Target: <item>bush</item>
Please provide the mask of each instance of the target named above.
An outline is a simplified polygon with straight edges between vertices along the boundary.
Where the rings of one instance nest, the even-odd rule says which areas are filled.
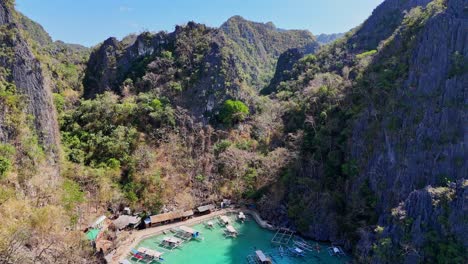
[[[161,57],[163,58],[172,60],[173,59],[173,55],[171,51],[164,51],[161,53]]]
[[[169,84],[169,89],[170,87],[171,91],[177,92],[177,93],[182,91],[183,90],[182,86],[179,82],[175,82],[171,81]]]
[[[362,59],[366,57],[371,56],[377,53],[377,50],[369,50],[371,51],[364,52],[360,54],[356,55],[357,60],[358,59]]]
[[[203,182],[205,180],[205,176],[201,174],[197,174],[199,175],[195,176],[195,179],[200,182]]]
[[[221,140],[220,142],[215,144],[214,149],[215,154],[217,155],[229,148],[232,144],[232,142],[228,140]]]
[[[1,157],[0,155],[0,179],[1,179],[6,176],[7,172],[10,170],[11,164],[10,160],[4,157]]]
[[[225,101],[222,107],[219,115],[220,119],[224,124],[231,125],[242,121],[246,118],[249,113],[249,109],[248,108],[242,101],[234,100],[229,100]]]

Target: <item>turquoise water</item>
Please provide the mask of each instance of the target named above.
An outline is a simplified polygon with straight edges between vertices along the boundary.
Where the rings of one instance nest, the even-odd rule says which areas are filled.
[[[319,254],[315,251],[311,252],[307,252],[305,257],[279,257],[277,248],[272,246],[270,242],[274,235],[274,233],[258,226],[254,219],[249,218],[244,224],[233,221],[233,225],[240,234],[235,238],[226,238],[223,233],[224,228],[217,224],[217,220],[212,220],[215,224],[215,229],[206,229],[203,224],[196,225],[191,227],[201,232],[201,236],[205,239],[202,241],[193,240],[185,243],[179,248],[171,251],[160,248],[158,245],[162,238],[171,235],[158,235],[141,241],[137,247],[144,247],[162,252],[165,252],[163,256],[164,260],[163,263],[172,264],[232,264],[247,263],[246,256],[254,254],[255,248],[267,253],[272,252],[276,254],[272,257],[275,264],[305,264],[328,263],[334,264],[343,263],[350,259],[333,257],[329,255],[326,249],[329,245],[321,244],[321,250]],[[235,220],[235,216],[230,216],[231,220]],[[137,263],[131,259],[132,263]],[[311,244],[315,245],[315,241]]]

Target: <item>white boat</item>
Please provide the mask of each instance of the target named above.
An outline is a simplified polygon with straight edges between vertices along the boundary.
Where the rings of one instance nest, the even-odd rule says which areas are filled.
[[[332,246],[328,248],[328,251],[331,256],[344,256],[346,255],[342,249],[340,248],[342,247],[332,245]]]
[[[239,212],[238,216],[238,220],[242,222],[244,222],[246,218],[245,214],[243,212]]]
[[[294,256],[304,257],[305,255],[305,254],[304,250],[301,249],[297,247],[290,247],[289,250]]]
[[[214,223],[211,221],[209,221],[205,223],[205,227],[210,229],[214,228]]]
[[[227,225],[225,231],[225,235],[233,237],[236,237],[238,234],[237,230],[231,225]]]
[[[224,215],[223,215],[219,217],[220,223],[223,225],[228,225],[229,223],[230,222],[228,217]]]

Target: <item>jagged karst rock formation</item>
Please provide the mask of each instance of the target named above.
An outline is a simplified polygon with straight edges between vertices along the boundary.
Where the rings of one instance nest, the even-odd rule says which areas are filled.
[[[344,36],[346,34],[342,33],[338,33],[326,34],[323,33],[316,36],[318,42],[323,45],[331,43],[336,40]]]
[[[464,0],[385,0],[362,25],[343,35],[314,37],[309,31],[279,29],[271,23],[255,23],[235,15],[217,29],[193,22],[175,28],[174,32],[144,33],[119,40],[110,37],[92,51],[78,45],[54,42],[40,25],[13,11],[12,0],[0,2],[0,161],[3,166],[11,144],[18,157],[12,166],[23,166],[21,157],[31,156],[36,135],[58,182],[59,149],[63,143],[63,187],[72,198],[58,192],[56,197],[41,189],[43,182],[32,183],[22,202],[38,201],[27,210],[46,209],[74,220],[73,226],[87,222],[81,206],[94,207],[99,213],[125,205],[152,214],[167,210],[188,209],[225,198],[256,204],[262,215],[276,225],[290,227],[313,239],[338,243],[354,254],[357,263],[464,263],[467,259],[468,224],[467,143],[468,125],[466,111],[468,80],[468,2]],[[6,202],[17,202],[15,193],[25,181],[1,166],[0,184],[11,193],[0,191],[0,215]],[[46,254],[40,259],[45,263],[73,247]],[[219,117],[227,102],[232,115],[227,123]],[[32,133],[20,139],[17,127]],[[19,249],[34,256],[27,242]],[[18,229],[16,218],[10,216],[8,225]],[[336,41],[320,47],[319,42],[328,42],[337,37]],[[62,144],[59,139],[58,119],[61,125]],[[33,119],[22,117],[26,111]],[[5,251],[0,248],[0,261]]]
[[[465,242],[462,235],[466,229],[466,208],[457,205],[466,203],[466,184],[462,183],[467,178],[466,147],[466,111],[463,107],[467,100],[468,75],[466,66],[468,54],[467,2],[458,0],[438,1],[398,1],[388,0],[381,4],[364,24],[356,29],[344,39],[317,54],[317,68],[305,67],[298,56],[285,55],[297,60],[296,66],[291,67],[292,61],[287,61],[284,73],[276,76],[278,80],[286,80],[285,84],[279,85],[275,81],[269,92],[278,92],[303,86],[298,92],[302,94],[312,89],[324,70],[342,83],[334,93],[343,93],[343,101],[332,111],[324,109],[320,116],[312,116],[305,120],[312,127],[306,136],[311,135],[314,144],[320,144],[319,137],[331,136],[332,147],[325,152],[326,158],[317,158],[318,151],[311,155],[304,151],[296,166],[296,183],[289,185],[289,193],[296,193],[285,197],[290,209],[281,206],[264,214],[281,223],[287,224],[292,215],[299,215],[293,223],[314,239],[338,241],[359,241],[357,254],[359,261],[380,263],[393,262],[415,263],[414,255],[407,255],[403,248],[410,248],[419,254],[417,261],[432,261],[431,251],[426,248],[428,243],[454,243],[453,247]],[[422,190],[429,187],[443,188],[450,182],[457,183],[457,194],[450,198],[447,214],[451,215],[445,222],[422,219],[417,215],[432,214],[427,206],[414,206],[416,198],[433,189]],[[410,211],[408,218],[418,221],[409,232],[415,236],[402,236],[391,222],[392,212],[403,200]],[[374,226],[382,226],[384,235],[375,235]],[[333,82],[322,82],[326,89],[335,86]],[[338,124],[340,116],[347,116],[346,123]],[[389,252],[378,251],[386,242]],[[330,180],[336,182],[324,191],[320,186],[331,184]],[[430,233],[438,238],[437,242],[430,241]],[[441,256],[446,254],[439,248],[434,250]],[[318,73],[309,78],[307,70]],[[431,204],[431,199],[425,196],[426,205]],[[287,85],[290,79],[299,80],[294,83]],[[328,128],[321,132],[320,125]],[[312,144],[311,149],[321,149]],[[423,225],[418,235],[416,229]]]
[[[277,57],[288,48],[307,46],[309,51],[315,51],[318,45],[311,33],[304,31],[279,31],[274,25],[251,22],[237,16],[230,19],[218,29],[210,28],[203,25],[191,22],[184,26],[177,26],[174,32],[170,33],[161,32],[156,34],[146,33],[139,36],[133,41],[123,43],[118,41],[114,38],[110,38],[94,51],[89,61],[85,81],[85,97],[90,98],[105,91],[111,91],[121,94],[124,80],[132,79],[138,91],[158,90],[164,95],[170,95],[174,102],[191,111],[195,117],[207,118],[219,108],[220,103],[229,98],[246,99],[246,86],[251,85],[256,89],[261,89],[266,80],[260,80],[273,73]],[[175,86],[180,85],[181,92],[176,93],[169,90]]]

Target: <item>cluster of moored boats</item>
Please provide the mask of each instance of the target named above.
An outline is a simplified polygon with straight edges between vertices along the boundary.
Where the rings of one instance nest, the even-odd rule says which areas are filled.
[[[198,240],[204,240],[200,232],[192,228],[185,226],[179,226],[179,227],[170,229],[171,235],[163,238],[158,244],[160,248],[170,251],[183,245],[183,243],[193,239]],[[146,263],[161,262],[165,259],[162,258],[163,252],[161,252],[142,247],[137,249],[131,248],[130,256],[134,261]],[[217,220],[220,226],[224,227],[224,236],[236,238],[239,234],[239,233],[234,227],[231,222],[231,219],[225,215],[220,215]],[[242,223],[247,219],[243,212],[239,212],[237,216],[237,220]],[[204,226],[209,229],[213,229],[215,227],[215,223],[211,220],[204,223]],[[166,230],[163,234],[169,234]]]
[[[294,236],[292,231],[285,229],[279,229],[272,241],[274,243],[279,244],[276,251],[268,253],[255,249],[255,253],[246,257],[249,264],[273,264],[275,257],[283,257],[287,256],[298,257],[305,257],[308,252],[315,252],[320,253],[321,247],[317,242],[313,246],[307,241],[297,236]],[[192,228],[185,226],[181,226],[169,230],[173,235],[164,237],[158,244],[162,249],[170,251],[183,245],[183,243],[193,239],[198,240],[204,240],[200,232]],[[132,259],[137,262],[150,263],[161,263],[164,259],[162,258],[163,252],[141,247],[137,249],[132,248],[130,254]],[[205,228],[210,229],[215,229],[215,221],[219,226],[224,227],[223,231],[225,236],[234,238],[238,236],[239,232],[233,226],[230,218],[225,215],[221,215],[215,220],[211,220],[204,223]],[[342,257],[346,255],[340,246],[333,245],[327,248],[327,252],[332,256]],[[245,213],[239,212],[237,216],[237,220],[242,223],[246,220]],[[126,264],[131,262],[120,262]],[[165,230],[164,234],[169,234]]]
[[[247,262],[250,264],[274,264],[277,256],[281,258],[286,256],[295,257],[306,257],[308,252],[315,252],[320,253],[322,247],[317,243],[313,245],[301,238],[296,236],[292,241],[292,243],[287,243],[278,246],[276,251],[266,253],[259,250],[255,250],[255,254],[247,256]],[[344,251],[339,246],[333,245],[327,248],[328,252],[331,256],[335,256],[340,257],[345,255]]]

